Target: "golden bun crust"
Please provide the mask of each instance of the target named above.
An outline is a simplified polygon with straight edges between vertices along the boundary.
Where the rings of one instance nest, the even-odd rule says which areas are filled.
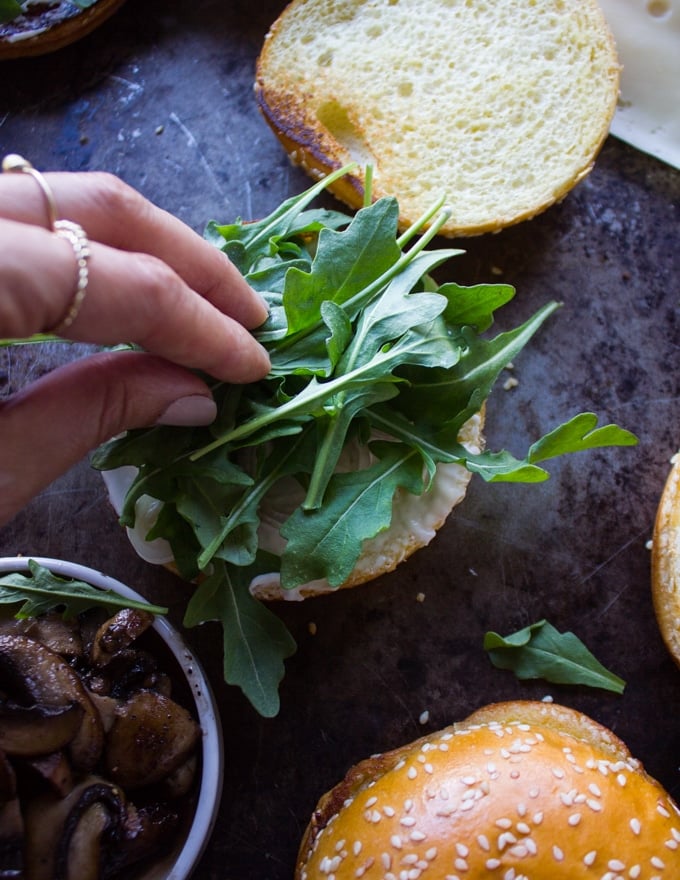
[[[55,5],[44,12],[21,18],[0,26],[0,61],[42,55],[55,51],[87,35],[106,20],[123,4],[126,0],[99,0],[87,9],[80,9],[69,3],[55,1]]]
[[[320,800],[300,846],[295,880],[479,880],[669,880],[680,876],[680,812],[670,796],[650,777],[613,733],[583,714],[562,706],[543,702],[519,701],[489,705],[460,722],[388,753],[370,758],[353,767],[342,782]]]
[[[353,209],[363,205],[365,166],[373,165],[372,196],[394,195],[400,200],[400,228],[406,228],[444,195],[452,214],[440,232],[449,237],[474,235],[498,230],[536,215],[561,198],[589,172],[609,129],[618,97],[620,68],[613,38],[596,0],[502,0],[495,2],[452,0],[293,0],[269,29],[257,63],[255,93],[262,114],[293,161],[315,178],[355,160],[361,167],[329,188]]]
[[[652,576],[652,594],[655,612],[662,636],[667,647],[676,662],[680,665],[680,455],[676,454],[672,460],[672,466],[667,478],[658,507],[653,534],[651,566]]]

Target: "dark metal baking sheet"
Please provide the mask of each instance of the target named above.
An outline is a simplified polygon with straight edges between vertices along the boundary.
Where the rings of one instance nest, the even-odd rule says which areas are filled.
[[[186,634],[212,678],[221,705],[226,751],[224,796],[217,827],[196,876],[202,878],[291,879],[298,842],[318,797],[357,760],[449,723],[488,701],[547,696],[580,709],[612,728],[676,798],[680,796],[680,675],[664,648],[653,617],[648,540],[671,456],[680,444],[680,326],[680,173],[610,137],[591,174],[561,203],[534,220],[497,234],[461,242],[467,253],[448,265],[453,278],[465,283],[500,279],[516,285],[518,294],[497,321],[512,326],[551,299],[564,303],[515,363],[516,388],[494,390],[487,409],[488,444],[520,453],[533,438],[583,408],[638,432],[639,447],[582,454],[554,464],[549,482],[533,486],[488,485],[473,479],[467,498],[430,545],[393,573],[365,587],[278,609],[298,641],[298,652],[287,664],[280,716],[268,721],[257,716],[239,693],[221,682],[220,631],[212,624]],[[200,231],[208,220],[260,216],[308,184],[308,179],[290,165],[256,110],[252,92],[254,61],[263,38],[284,3],[207,0],[134,0],[90,37],[54,55],[0,65],[0,151],[23,153],[40,169],[105,169],[118,175]],[[151,597],[170,603],[173,620],[179,623],[188,588],[169,573],[139,561],[115,521],[102,482],[84,461],[45,491],[0,532],[0,554],[46,554],[98,567]],[[604,663],[628,681],[623,697],[589,689],[522,682],[492,667],[481,647],[485,631],[509,632],[543,617],[578,634]],[[40,352],[11,350],[0,353],[0,395],[5,396],[41,372],[84,352],[78,347],[53,346]]]

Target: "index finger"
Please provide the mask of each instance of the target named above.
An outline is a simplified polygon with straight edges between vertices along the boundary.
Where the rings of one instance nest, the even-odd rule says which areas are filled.
[[[52,190],[60,216],[81,224],[90,239],[121,250],[144,253],[157,257],[173,269],[186,283],[225,314],[249,329],[259,326],[267,316],[266,306],[226,256],[177,218],[156,206],[118,178],[105,172],[53,172],[44,175]],[[26,174],[0,175],[0,217],[45,227],[47,218],[44,196],[34,181]]]

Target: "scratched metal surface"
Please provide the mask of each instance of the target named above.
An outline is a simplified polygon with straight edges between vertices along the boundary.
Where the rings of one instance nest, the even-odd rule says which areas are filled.
[[[467,283],[498,278],[515,284],[519,292],[497,325],[515,324],[552,298],[565,303],[515,364],[516,388],[495,390],[488,406],[488,444],[521,453],[534,437],[583,408],[639,432],[639,448],[580,455],[554,465],[550,482],[532,487],[489,486],[473,479],[467,499],[431,544],[394,573],[358,590],[279,608],[299,643],[282,688],[282,712],[274,720],[259,719],[236,691],[221,684],[219,631],[211,626],[186,633],[212,677],[222,710],[227,760],[223,803],[216,829],[196,877],[265,880],[291,879],[298,841],[317,799],[356,760],[437,728],[490,701],[551,695],[609,725],[676,797],[680,797],[680,676],[658,636],[649,594],[649,538],[669,459],[680,443],[678,302],[680,289],[680,174],[610,138],[592,173],[565,201],[535,220],[499,234],[462,243],[468,252],[449,266],[453,277]],[[41,169],[105,169],[116,173],[200,231],[208,220],[260,216],[309,182],[287,161],[255,109],[252,93],[254,59],[269,24],[284,4],[211,0],[135,0],[90,38],[53,56],[1,66],[0,150],[23,152]],[[151,597],[170,603],[174,620],[180,620],[187,588],[174,577],[137,559],[114,520],[100,479],[84,461],[37,498],[0,533],[0,553],[52,555],[98,567]],[[491,667],[481,648],[484,631],[508,632],[543,617],[578,634],[605,663],[628,681],[623,697],[580,688],[521,682]],[[59,346],[41,352],[7,351],[0,355],[0,395],[4,396],[58,362],[84,353]]]

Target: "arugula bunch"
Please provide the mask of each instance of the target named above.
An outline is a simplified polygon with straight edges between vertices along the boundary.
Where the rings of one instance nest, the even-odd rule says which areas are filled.
[[[447,216],[440,203],[399,236],[397,200],[389,197],[365,206],[354,215],[308,207],[322,189],[348,169],[341,169],[282,205],[265,219],[253,223],[209,224],[206,237],[225,252],[270,306],[270,318],[255,334],[271,355],[271,373],[262,381],[245,386],[212,383],[220,416],[210,428],[159,427],[133,431],[100,447],[92,463],[101,470],[133,465],[138,471],[124,502],[120,522],[133,527],[137,500],[147,495],[163,503],[148,537],[168,540],[181,576],[198,583],[186,610],[185,626],[219,619],[224,631],[224,672],[226,681],[239,686],[263,716],[277,714],[284,659],[296,650],[294,641],[275,614],[251,596],[248,585],[256,574],[278,570],[284,590],[322,578],[335,588],[352,572],[365,541],[390,526],[393,496],[399,487],[416,494],[427,492],[439,463],[455,461],[488,481],[542,481],[549,475],[539,464],[557,455],[600,446],[635,444],[635,436],[613,424],[598,428],[594,414],[582,413],[534,443],[521,461],[506,451],[470,453],[457,439],[463,424],[481,408],[499,374],[559,305],[550,302],[518,328],[489,339],[481,335],[493,325],[494,311],[512,299],[515,290],[507,284],[436,284],[431,274],[460,250],[427,248]],[[279,558],[264,552],[257,543],[262,499],[281,479],[293,477],[303,489],[304,500],[280,529],[286,546]],[[372,464],[352,473],[337,473],[338,459],[347,442],[369,444]]]

